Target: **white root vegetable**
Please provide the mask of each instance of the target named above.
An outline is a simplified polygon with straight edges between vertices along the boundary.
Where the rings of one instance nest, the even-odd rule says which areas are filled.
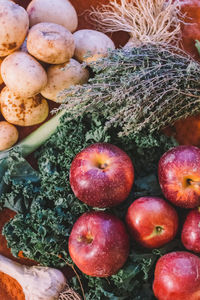
[[[76,29],[78,25],[78,17],[76,12],[74,8],[71,3],[67,0],[32,0],[28,6],[27,9],[30,21],[30,26],[32,26],[38,23],[45,22],[49,22],[61,25],[68,29],[70,32],[74,32]]]
[[[44,69],[39,62],[30,55],[24,52],[16,51],[4,59],[1,66],[1,75],[6,86],[17,95],[21,97],[26,97],[24,98],[32,97],[39,93],[43,89],[47,83],[47,75]]]
[[[74,59],[70,59],[70,61],[66,63],[57,65],[51,65],[47,70],[47,74],[48,80],[47,84],[43,90],[41,92],[42,95],[46,98],[53,101],[58,102],[62,102],[62,96],[61,94],[62,90],[67,89],[73,85],[75,85],[79,84],[79,85],[83,84],[87,82],[89,77],[89,73],[87,69],[82,67],[80,63]]]
[[[29,27],[29,20],[28,15],[25,9],[22,7],[8,0],[1,0],[0,3],[0,56],[3,57],[8,55],[13,52],[20,47],[24,40]]]
[[[14,145],[17,142],[19,135],[17,128],[13,125],[5,121],[1,121],[0,124],[0,151],[2,151],[8,149]]]
[[[52,23],[43,22],[35,25],[31,28],[27,37],[27,48],[29,53],[39,60],[51,64],[60,64],[65,62],[69,60],[73,56],[75,48],[74,38],[71,32],[64,27],[60,25]]]
[[[30,267],[22,265],[7,258],[1,255],[0,256],[0,271],[12,277],[18,281],[22,288],[25,295],[25,300],[55,300],[59,298],[59,294],[62,292],[65,287],[66,283],[66,279],[61,271],[53,268],[37,266]]]
[[[94,30],[84,29],[82,30],[77,31],[72,35],[74,35],[75,45],[75,51],[74,56],[78,61],[83,62],[89,63],[93,62],[102,57],[106,57],[108,50],[114,50],[115,46],[112,40],[105,34],[101,32]]]
[[[27,98],[21,98],[17,96],[11,91],[6,87],[1,91],[0,100],[1,112],[4,117],[9,123],[20,126],[30,126],[38,124],[44,121],[47,117],[49,112],[49,108],[47,100],[40,96],[42,95],[37,95],[31,98],[25,99]]]

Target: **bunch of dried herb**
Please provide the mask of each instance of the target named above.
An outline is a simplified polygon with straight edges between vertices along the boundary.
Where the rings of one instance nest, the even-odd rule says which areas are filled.
[[[68,90],[64,91],[65,96],[65,103],[61,105],[60,109],[64,108],[74,116],[81,115],[86,112],[95,112],[96,114],[104,116],[107,121],[105,125],[120,128],[119,135],[130,135],[137,136],[141,134],[156,132],[165,127],[172,124],[177,120],[196,113],[200,111],[200,64],[194,61],[180,50],[172,46],[147,44],[139,47],[114,50],[107,57],[97,61],[91,65],[95,75],[89,81],[89,83],[82,86],[75,86]]]

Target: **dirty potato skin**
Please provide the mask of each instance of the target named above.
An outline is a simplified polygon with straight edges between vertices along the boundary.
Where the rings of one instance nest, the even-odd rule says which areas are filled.
[[[10,54],[19,48],[23,42],[27,33],[29,26],[29,20],[28,15],[25,9],[11,1],[7,0],[1,0],[0,3],[0,57],[2,57],[6,56]]]
[[[12,124],[22,126],[30,126],[38,124],[42,122],[47,118],[49,111],[49,107],[47,101],[41,95],[37,95],[31,98],[25,99],[27,98],[21,98],[15,94],[6,87],[2,91],[0,95],[0,101],[1,111],[3,116],[6,120]]]
[[[28,35],[27,40],[27,48],[29,53],[39,60],[51,64],[58,64],[63,63],[67,61],[72,57],[74,53],[75,47],[74,39],[72,33],[62,26],[57,24],[51,23],[39,23],[31,28]]]
[[[105,34],[101,32],[94,30],[87,29],[83,29],[77,31],[73,34],[75,42],[75,51],[74,56],[78,61],[83,62],[90,63],[95,61],[100,58],[105,57],[107,54],[108,50],[114,50],[115,46],[112,40]]]
[[[45,22],[49,22],[61,25],[68,29],[70,32],[74,32],[77,28],[78,24],[78,17],[76,12],[70,1],[66,0],[32,0],[29,4],[27,8],[27,11],[29,16],[30,22],[30,26],[32,27],[34,25],[38,23]]]
[[[2,151],[8,149],[14,145],[17,142],[19,135],[17,128],[13,125],[5,121],[1,121],[0,124],[0,151]]]
[[[55,65],[51,65],[47,70],[47,74],[48,80],[47,84],[43,90],[41,92],[42,95],[46,98],[53,101],[62,103],[61,102],[63,101],[62,96],[61,94],[62,90],[67,89],[72,86],[75,85],[79,84],[79,85],[83,84],[87,82],[89,77],[89,73],[87,69],[83,68],[80,63],[73,59],[70,59],[70,61],[63,64]]]
[[[38,62],[30,55],[24,52],[17,51],[4,59],[1,66],[1,75],[6,86],[17,95],[21,97],[27,98],[32,97],[36,95],[44,88],[47,83],[47,76],[46,72],[39,62]]]

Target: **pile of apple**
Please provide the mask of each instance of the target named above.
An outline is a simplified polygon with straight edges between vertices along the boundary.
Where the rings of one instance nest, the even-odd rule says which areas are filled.
[[[177,146],[167,152],[161,157],[158,168],[158,175],[160,186],[166,200],[156,197],[142,197],[133,201],[129,207],[126,216],[126,225],[115,216],[105,211],[95,210],[85,213],[77,220],[72,229],[69,240],[69,252],[73,261],[82,272],[90,276],[105,277],[115,274],[124,264],[128,257],[130,248],[129,236],[143,246],[150,249],[161,247],[176,237],[178,226],[178,216],[176,211],[169,201],[177,206],[185,208],[192,208],[187,217],[182,229],[181,239],[185,248],[200,254],[200,213],[197,207],[200,203],[200,149],[193,146]],[[104,143],[96,143],[86,148],[76,155],[72,163],[70,171],[70,184],[76,197],[88,205],[97,208],[108,208],[119,205],[129,196],[134,180],[134,168],[131,160],[125,152],[112,144]],[[160,300],[200,300],[200,260],[198,256],[186,251],[178,251],[169,253],[161,257],[156,264],[153,288],[155,296]]]

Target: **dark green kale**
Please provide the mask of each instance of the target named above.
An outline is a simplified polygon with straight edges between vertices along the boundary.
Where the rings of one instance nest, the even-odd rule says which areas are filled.
[[[32,168],[30,164],[23,158],[20,152],[15,149],[10,154],[7,158],[3,158],[0,162],[0,208],[6,207],[17,212],[23,212],[29,209],[32,202],[32,199],[37,192],[39,191],[40,187],[40,176],[38,172]]]
[[[124,219],[128,205],[137,197],[147,195],[161,195],[156,175],[158,160],[165,151],[176,144],[173,140],[161,135],[136,138],[130,137],[118,137],[118,130],[109,128],[105,132],[105,120],[89,115],[68,122],[68,116],[64,115],[61,123],[56,132],[36,153],[38,161],[38,170],[31,178],[32,171],[28,170],[27,181],[20,181],[12,176],[12,172],[8,172],[6,179],[9,184],[9,190],[1,197],[3,201],[13,203],[16,211],[15,199],[30,204],[25,206],[22,214],[20,207],[18,214],[4,226],[3,233],[13,254],[17,256],[20,250],[27,257],[35,260],[44,265],[58,267],[63,267],[66,263],[57,256],[61,255],[68,263],[72,263],[68,253],[68,238],[73,224],[80,215],[91,208],[76,199],[70,187],[69,180],[69,169],[74,156],[84,148],[95,142],[109,142],[118,146],[129,154],[132,159],[135,167],[136,179],[130,197],[121,205],[111,210],[115,214]],[[132,250],[126,264],[117,274],[106,279],[89,277],[79,273],[85,292],[87,300],[110,299],[129,299],[138,300],[153,299],[151,287],[154,265],[160,253],[145,252],[134,247],[134,253]],[[77,278],[73,277],[71,281],[72,287],[80,292],[80,288]]]

